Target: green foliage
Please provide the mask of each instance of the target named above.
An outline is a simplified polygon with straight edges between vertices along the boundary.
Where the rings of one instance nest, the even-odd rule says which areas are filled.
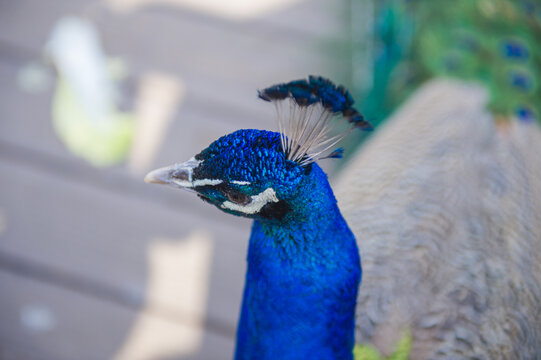
[[[377,349],[370,345],[364,345],[356,344],[354,351],[354,359],[357,360],[408,360],[411,351],[412,343],[412,336],[410,332],[406,332],[397,345],[395,352],[388,357],[387,358],[381,355]]]
[[[356,344],[354,350],[354,359],[357,360],[381,360],[383,359],[378,350],[373,347],[370,345],[364,345]]]

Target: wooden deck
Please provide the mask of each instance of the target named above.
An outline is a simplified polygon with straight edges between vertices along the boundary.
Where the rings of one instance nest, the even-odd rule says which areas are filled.
[[[131,1],[48,0],[2,0],[0,8],[0,359],[227,359],[232,357],[236,324],[241,297],[250,222],[223,214],[187,193],[142,183],[144,170],[187,159],[218,137],[239,128],[273,128],[271,108],[256,99],[256,88],[313,73],[329,74],[329,58],[322,50],[338,29],[338,9],[323,0],[274,1],[282,6],[259,13],[224,14],[189,7],[193,0],[164,1],[140,7],[124,12],[117,5]],[[182,93],[171,120],[151,157],[136,167],[123,166],[98,169],[69,153],[53,131],[50,110],[53,87],[34,93],[22,90],[17,77],[27,62],[39,61],[46,40],[55,22],[67,14],[83,15],[98,26],[108,55],[122,57],[131,70],[132,94],[148,75],[158,73],[179,84]]]

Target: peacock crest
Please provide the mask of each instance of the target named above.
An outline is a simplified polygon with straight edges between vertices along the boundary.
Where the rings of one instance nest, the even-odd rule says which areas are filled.
[[[286,155],[287,159],[304,166],[321,159],[342,157],[343,148],[332,149],[354,129],[358,128],[367,131],[373,128],[353,106],[354,101],[348,90],[341,86],[336,85],[328,79],[318,76],[309,76],[308,80],[302,79],[280,84],[274,85],[259,91],[259,97],[264,100],[275,104],[282,148]]]

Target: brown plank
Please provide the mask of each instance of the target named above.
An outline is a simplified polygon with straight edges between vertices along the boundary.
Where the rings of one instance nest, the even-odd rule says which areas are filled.
[[[310,36],[295,36],[295,28],[309,24],[306,17],[322,20],[311,26],[320,32],[333,31],[331,21],[323,21],[334,16],[318,9],[324,6],[317,2],[313,10],[308,12],[296,6],[285,9],[272,17],[281,19],[282,26],[265,26],[259,21],[231,23],[216,20],[211,17],[194,14],[181,8],[166,7],[167,11],[157,11],[153,8],[127,13],[117,13],[102,5],[89,5],[85,2],[54,2],[50,6],[27,0],[7,7],[0,17],[0,40],[39,53],[43,47],[55,21],[67,14],[84,15],[96,23],[101,32],[108,54],[123,57],[137,74],[151,70],[169,73],[181,78],[189,91],[214,100],[259,111],[259,107],[253,103],[255,96],[254,90],[277,81],[282,81],[312,73],[321,73],[328,69],[328,60],[315,38]],[[294,12],[287,17],[289,9]],[[33,26],[21,26],[25,23]]]
[[[3,305],[0,309],[0,358],[5,360],[70,359],[100,359],[216,359],[231,356],[233,349],[233,340],[203,332],[201,328],[186,325],[143,311],[138,312],[104,301],[14,275],[0,272],[0,301]]]

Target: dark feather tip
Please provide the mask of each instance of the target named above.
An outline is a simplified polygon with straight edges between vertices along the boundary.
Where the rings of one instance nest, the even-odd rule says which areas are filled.
[[[342,86],[337,86],[331,81],[323,77],[319,76],[310,75],[308,80],[304,79],[295,80],[285,84],[280,84],[269,87],[263,90],[259,91],[259,97],[266,101],[282,100],[289,97],[293,98],[299,106],[308,106],[318,102],[322,104],[324,108],[331,112],[335,113],[342,112],[351,107],[354,103],[353,96]]]
[[[288,84],[288,88],[291,95],[299,106],[307,106],[315,103],[319,101],[319,99],[314,93],[313,87],[304,80],[298,80]]]
[[[343,96],[345,103],[345,108],[349,108],[350,107],[354,104],[354,100],[353,98],[347,89],[346,89],[341,85],[337,87],[337,91]]]
[[[312,89],[312,86],[304,79],[300,79],[298,80],[294,80],[286,84],[288,88],[288,89],[297,88],[302,88],[308,90],[308,89]]]
[[[318,88],[318,94],[324,107],[329,110],[333,112],[342,112],[347,108],[345,96],[338,91],[334,86],[327,86]]]
[[[263,100],[269,102],[273,100],[264,92],[264,91],[258,90],[258,97]]]
[[[289,91],[286,84],[278,84],[259,91],[259,97],[265,101],[282,100],[288,97],[289,93]]]
[[[359,121],[361,122],[357,122],[353,125],[358,128],[359,128],[364,131],[373,131],[374,129],[373,127],[369,122],[365,121]]]
[[[343,157],[344,149],[341,147],[336,149],[328,155],[318,158],[318,160],[321,160],[331,158],[341,158]]]
[[[336,149],[333,152],[328,155],[328,158],[342,158],[344,153],[344,148],[341,147]]]
[[[362,120],[363,116],[354,108],[350,107],[348,108],[346,108],[342,113],[343,116],[351,122],[350,118],[357,117],[355,116],[360,116]]]
[[[344,118],[345,118],[352,124],[356,127],[361,129],[365,131],[372,131],[373,129],[372,125],[367,121],[365,120],[363,115],[353,108],[349,108],[343,111],[343,113]]]
[[[334,85],[330,80],[320,76],[309,75],[309,83],[314,86],[317,87],[334,86]]]

